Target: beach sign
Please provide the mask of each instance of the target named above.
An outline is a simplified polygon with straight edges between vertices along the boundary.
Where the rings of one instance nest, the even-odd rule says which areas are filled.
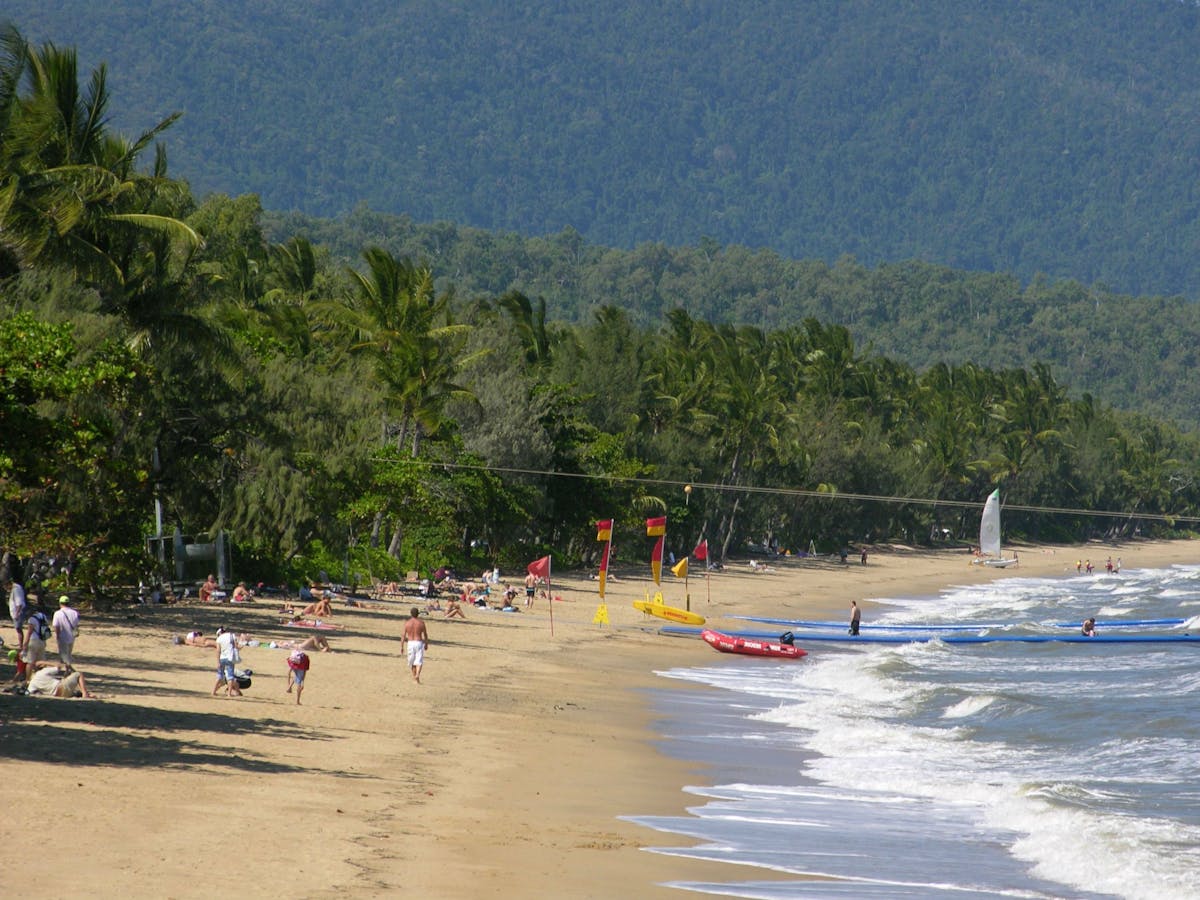
[[[606,604],[602,602],[598,606],[595,614],[592,620],[593,624],[603,625],[610,624]]]

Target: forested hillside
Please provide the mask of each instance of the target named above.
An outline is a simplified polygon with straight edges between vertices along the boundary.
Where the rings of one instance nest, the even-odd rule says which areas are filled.
[[[422,226],[409,219],[360,210],[335,222],[299,215],[265,215],[267,235],[278,242],[302,235],[322,245],[345,264],[353,263],[361,247],[376,243],[396,254],[427,263],[442,282],[465,296],[497,296],[511,290],[545,299],[551,319],[588,325],[606,306],[620,306],[638,326],[653,328],[678,307],[714,323],[743,324],[769,329],[795,326],[810,317],[847,327],[857,343],[922,370],[938,364],[972,362],[993,368],[1047,364],[1076,397],[1087,392],[1118,408],[1150,413],[1195,431],[1200,425],[1200,381],[1193,376],[1200,361],[1200,305],[1177,297],[1135,297],[1077,283],[1038,278],[1026,286],[1012,275],[964,272],[916,261],[868,267],[846,258],[833,263],[788,260],[771,251],[721,246],[709,240],[687,248],[650,243],[625,251],[587,243],[570,229],[544,239],[439,224]]]
[[[104,123],[111,98],[100,72],[79,71],[73,50],[28,44],[14,29],[3,29],[0,49],[0,549],[62,560],[44,586],[109,584],[161,577],[145,543],[160,510],[165,528],[191,534],[224,530],[234,543],[236,570],[261,579],[313,577],[323,569],[356,581],[449,563],[469,572],[496,561],[507,570],[553,551],[557,565],[586,565],[595,550],[595,522],[613,517],[626,560],[646,554],[643,516],[667,514],[678,553],[707,538],[717,559],[752,542],[833,551],[851,541],[896,539],[919,543],[946,532],[973,541],[981,499],[998,486],[1012,511],[1007,532],[1055,540],[1175,531],[1200,521],[1200,438],[1147,415],[1116,410],[1102,397],[1074,396],[1048,366],[940,361],[919,369],[855,341],[848,327],[787,308],[794,298],[844,319],[889,322],[934,346],[963,332],[907,321],[906,309],[935,307],[995,339],[1097,297],[1067,284],[1022,288],[1010,277],[964,275],[924,264],[866,269],[853,264],[796,263],[706,242],[679,251],[646,244],[628,255],[588,245],[576,231],[530,240],[446,227],[393,231],[396,221],[365,213],[352,223],[309,222],[313,234],[271,239],[256,195],[195,197],[167,166],[171,118],[148,121],[127,137]],[[575,321],[565,321],[525,284],[576,297]],[[1135,327],[1134,301],[1112,298],[1113,321]],[[364,240],[350,260],[343,256],[356,228]],[[1153,321],[1131,337],[1148,340],[1161,333]],[[403,238],[417,249],[401,252],[383,245]],[[734,297],[737,325],[721,313]]]
[[[915,259],[967,270],[1011,273],[1026,282],[1039,272],[1131,294],[1200,294],[1200,134],[1198,8],[1172,0],[992,3],[942,0],[912,5],[840,0],[658,3],[544,0],[522,3],[351,0],[313,3],[119,0],[102,3],[8,0],[1,12],[34,41],[78,46],[85,65],[110,64],[114,127],[131,132],[176,110],[184,114],[172,140],[172,161],[196,192],[258,193],[267,208],[333,216],[363,203],[385,212],[539,236],[573,228],[592,243],[631,248],[646,241],[696,245],[702,237],[831,263],[847,253],[869,266]]]

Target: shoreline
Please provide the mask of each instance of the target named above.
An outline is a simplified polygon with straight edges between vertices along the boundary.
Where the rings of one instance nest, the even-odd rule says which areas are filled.
[[[738,880],[744,869],[644,851],[643,846],[687,846],[687,837],[663,833],[621,818],[686,815],[685,785],[707,783],[704,766],[666,755],[648,691],[692,689],[655,671],[713,663],[717,656],[699,640],[667,639],[631,603],[654,591],[650,579],[632,572],[607,586],[608,625],[594,625],[598,585],[584,577],[554,578],[554,636],[544,602],[519,615],[468,609],[465,621],[428,616],[431,644],[421,685],[408,679],[398,643],[409,601],[370,611],[335,607],[342,629],[327,631],[334,653],[314,653],[302,707],[284,693],[286,652],[257,646],[243,650],[243,664],[255,670],[254,683],[241,701],[212,697],[214,651],[171,645],[169,636],[196,627],[210,634],[222,623],[262,638],[301,638],[309,632],[279,627],[275,604],[123,607],[103,615],[85,611],[75,655],[98,701],[0,696],[0,765],[14,810],[32,810],[54,797],[56,832],[80,843],[76,862],[39,875],[40,886],[54,895],[202,897],[212,892],[215,860],[230,858],[241,895],[264,897],[286,891],[305,897],[401,895],[446,897],[680,897],[666,882]],[[869,623],[877,599],[932,595],[944,588],[1016,577],[1075,576],[1075,560],[1091,554],[1100,576],[1109,553],[1128,569],[1200,562],[1200,542],[1172,541],[1072,546],[1018,546],[1021,566],[1010,570],[970,566],[966,551],[878,548],[864,566],[821,559],[779,558],[757,573],[743,561],[711,576],[712,603],[700,578],[688,579],[692,609],[710,616],[711,626],[731,628],[730,614],[843,619],[853,598]],[[35,828],[19,827],[15,816],[5,834],[15,858],[34,857],[45,843]],[[684,606],[684,583],[664,574],[662,591],[668,604]]]

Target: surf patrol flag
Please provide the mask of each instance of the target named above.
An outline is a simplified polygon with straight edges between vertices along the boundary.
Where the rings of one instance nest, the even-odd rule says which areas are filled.
[[[597,540],[605,542],[599,566],[599,596],[602,601],[604,600],[608,566],[610,557],[613,520],[602,520],[597,523]]]

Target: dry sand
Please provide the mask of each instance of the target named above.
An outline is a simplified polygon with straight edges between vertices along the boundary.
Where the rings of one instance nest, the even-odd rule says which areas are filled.
[[[286,651],[259,646],[242,651],[255,680],[243,699],[213,698],[215,651],[171,644],[171,635],[225,624],[262,640],[301,639],[307,632],[281,627],[275,605],[135,607],[84,613],[75,659],[99,700],[61,700],[0,695],[0,771],[8,814],[0,831],[9,863],[8,886],[28,878],[24,891],[52,897],[277,897],[595,898],[683,896],[660,884],[674,880],[738,880],[744,871],[646,852],[641,847],[687,843],[622,820],[621,815],[681,815],[689,799],[680,788],[706,780],[702,769],[659,753],[644,689],[669,685],[653,671],[720,659],[699,640],[666,637],[630,604],[655,587],[642,569],[607,585],[608,625],[596,625],[597,584],[589,579],[555,576],[553,635],[546,603],[516,615],[468,609],[466,622],[428,615],[431,643],[422,684],[411,681],[397,642],[411,601],[393,603],[383,610],[336,609],[333,653],[314,653],[302,707],[286,692]],[[966,553],[876,548],[866,564],[787,559],[758,574],[741,561],[710,577],[689,579],[690,604],[716,627],[737,628],[726,616],[845,617],[850,599],[864,600],[864,621],[870,621],[873,598],[915,596],[1003,577],[1074,574],[1075,559],[1089,556],[1100,570],[1110,553],[1128,568],[1200,562],[1197,544],[1178,542],[1023,548],[1017,571],[969,567]],[[668,604],[685,605],[683,583],[666,574],[663,589]]]

